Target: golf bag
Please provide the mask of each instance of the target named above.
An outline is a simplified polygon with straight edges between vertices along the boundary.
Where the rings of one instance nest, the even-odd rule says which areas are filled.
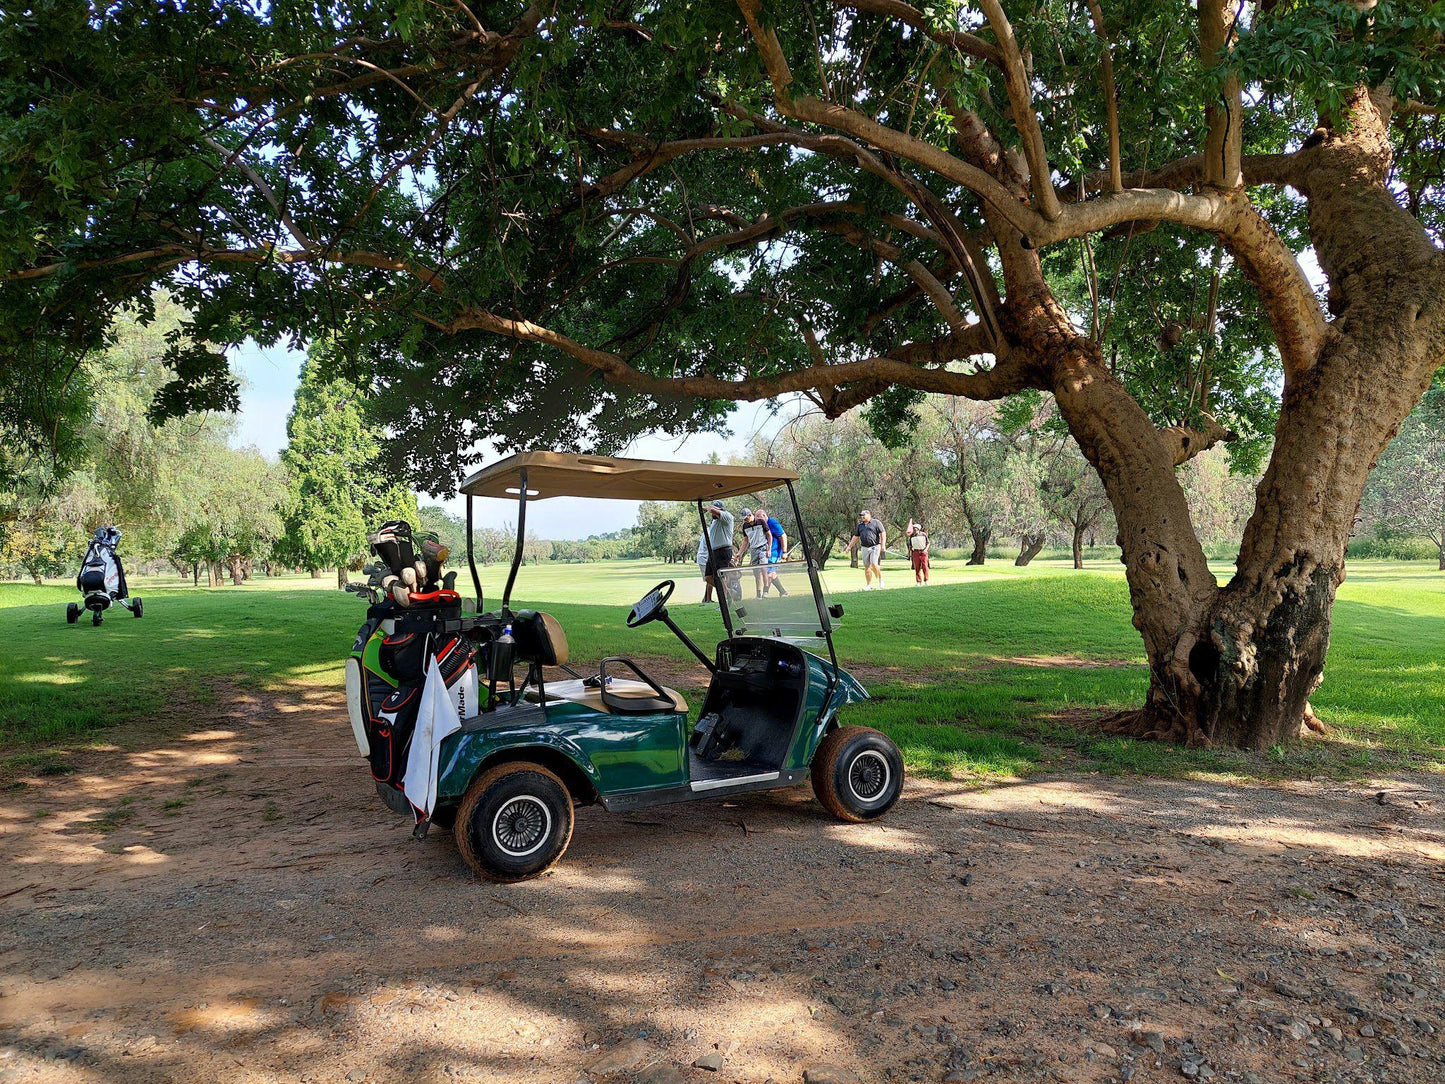
[[[142,599],[130,597],[123,566],[116,551],[122,533],[115,526],[104,526],[97,529],[90,543],[76,579],[76,586],[83,596],[82,604],[70,603],[67,608],[67,622],[74,625],[83,609],[91,611],[93,625],[101,625],[103,612],[115,602],[130,610],[134,617],[141,618],[143,611]]]
[[[480,709],[475,647],[469,637],[447,629],[460,619],[460,604],[454,593],[437,591],[441,598],[403,609],[387,598],[372,607],[356,638],[346,669],[346,691],[349,716],[359,751],[368,758],[375,781],[398,788],[406,772],[407,758],[430,662],[435,656],[445,688],[459,716],[465,720]]]

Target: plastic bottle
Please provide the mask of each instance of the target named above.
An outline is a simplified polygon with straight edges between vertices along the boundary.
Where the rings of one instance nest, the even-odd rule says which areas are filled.
[[[501,634],[493,643],[490,655],[491,667],[491,680],[496,681],[507,679],[510,683],[515,649],[515,643],[511,624],[506,624]]]

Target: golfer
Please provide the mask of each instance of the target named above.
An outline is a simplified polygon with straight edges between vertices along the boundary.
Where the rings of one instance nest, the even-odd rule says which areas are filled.
[[[710,604],[712,600],[712,594],[714,583],[709,566],[709,549],[707,532],[702,532],[700,536],[700,540],[696,558],[697,563],[705,584],[704,595],[702,600],[704,604]]]
[[[719,577],[720,571],[731,567],[733,563],[734,541],[734,515],[726,510],[721,500],[714,500],[707,510],[708,516],[706,538],[709,549],[709,569],[715,585],[722,591],[726,588],[727,580]]]
[[[882,589],[884,584],[881,566],[881,557],[886,544],[886,529],[880,521],[874,520],[869,510],[865,509],[859,513],[859,522],[855,527],[850,545],[858,548],[865,575],[865,590]]]
[[[766,594],[768,585],[768,571],[766,567],[769,562],[771,540],[764,512],[743,508],[742,532],[751,564],[754,570],[755,597],[759,598]]]
[[[755,519],[762,521],[766,527],[768,552],[763,593],[766,594],[769,586],[775,588],[780,596],[788,595],[777,573],[776,566],[786,554],[788,541],[786,533],[778,520],[763,509],[759,509],[754,513]]]
[[[910,519],[906,531],[906,535],[912,568],[915,574],[915,585],[927,585],[929,581],[929,550],[930,540],[922,525]]]

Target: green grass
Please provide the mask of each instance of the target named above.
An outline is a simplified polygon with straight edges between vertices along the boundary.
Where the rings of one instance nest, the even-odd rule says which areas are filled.
[[[889,591],[860,593],[861,573],[838,564],[825,576],[848,611],[836,643],[843,663],[861,670],[876,699],[849,709],[849,721],[879,727],[898,740],[913,771],[934,776],[1006,776],[1047,766],[1173,774],[1203,772],[1248,775],[1357,775],[1398,767],[1440,769],[1445,760],[1445,576],[1424,563],[1354,562],[1340,592],[1325,682],[1312,701],[1332,733],[1265,756],[1181,749],[1105,736],[1089,724],[1102,712],[1137,705],[1147,683],[1142,646],[1130,624],[1127,591],[1117,562],[1098,561],[1077,572],[1059,560],[1044,560],[1022,571],[1005,562],[970,568],[958,562],[937,562],[934,587],[914,589],[901,568],[891,571]],[[339,689],[341,665],[365,606],[323,578],[262,579],[240,588],[198,589],[136,577],[131,589],[148,603],[142,621],[115,608],[100,629],[64,623],[64,605],[77,597],[70,585],[0,584],[0,610],[11,632],[0,662],[0,760],[12,773],[57,774],[70,770],[66,747],[95,741],[102,727],[149,717],[183,725],[235,687],[265,695],[313,685]],[[545,606],[563,622],[575,662],[585,666],[607,652],[689,659],[683,646],[660,624],[630,631],[623,627],[624,608],[663,577],[680,581],[671,610],[681,626],[708,649],[722,634],[716,608],[699,604],[700,586],[693,566],[634,561],[526,567],[519,576],[513,604]],[[482,573],[488,600],[496,601],[506,571],[492,566]]]

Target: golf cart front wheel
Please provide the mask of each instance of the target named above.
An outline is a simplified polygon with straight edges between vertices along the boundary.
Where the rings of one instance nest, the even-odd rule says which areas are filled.
[[[66,615],[67,624],[76,624],[82,608],[76,603],[72,603],[67,604]]]
[[[454,833],[461,855],[478,875],[489,880],[508,883],[537,876],[555,864],[564,853],[573,831],[573,805],[570,793],[558,777],[539,764],[519,761],[499,765],[480,774],[470,785],[457,812]]]
[[[92,613],[92,622],[93,626],[100,626],[103,620],[102,611],[97,610]]]
[[[137,597],[131,600],[131,612],[136,619],[141,618],[143,614],[143,600]]]
[[[904,778],[904,769],[901,754],[892,740],[877,730],[860,727],[844,727],[830,732],[820,744],[812,762],[811,774],[814,790],[820,802],[833,816],[848,822],[862,822],[878,818],[891,809],[901,795]]]

